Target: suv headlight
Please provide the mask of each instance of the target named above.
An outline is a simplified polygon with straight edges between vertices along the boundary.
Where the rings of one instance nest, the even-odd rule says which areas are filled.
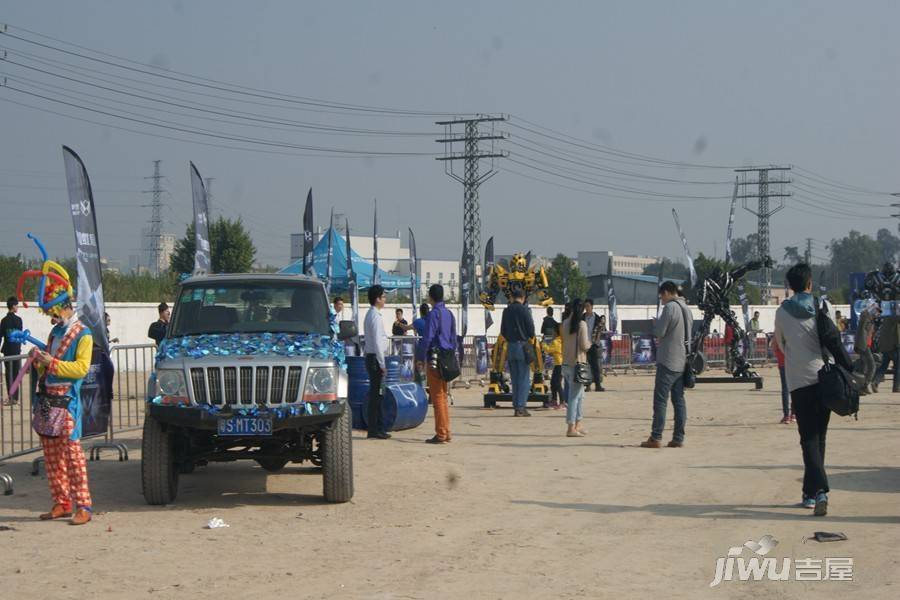
[[[338,385],[338,367],[311,367],[308,371],[305,384],[303,398],[305,402],[322,401],[333,401],[337,400]]]
[[[178,369],[162,369],[157,372],[157,385],[160,395],[165,396],[172,396],[187,397],[187,390],[185,377],[183,371]]]

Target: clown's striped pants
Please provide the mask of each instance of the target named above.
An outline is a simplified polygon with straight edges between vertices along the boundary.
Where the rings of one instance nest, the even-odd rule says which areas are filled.
[[[73,503],[75,508],[90,508],[92,504],[88,483],[87,466],[86,460],[80,441],[69,439],[74,426],[74,420],[69,416],[64,434],[58,437],[40,437],[44,453],[47,476],[51,493],[55,504],[61,505],[69,512],[73,510]]]

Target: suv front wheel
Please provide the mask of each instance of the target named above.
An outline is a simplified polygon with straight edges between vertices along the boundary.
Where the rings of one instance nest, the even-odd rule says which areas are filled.
[[[354,493],[353,479],[351,415],[349,406],[345,406],[342,415],[327,428],[320,433],[319,443],[321,451],[322,461],[324,496],[327,502],[341,503],[350,501]]]
[[[175,463],[174,448],[174,434],[172,430],[164,427],[152,416],[146,415],[143,431],[141,464],[142,484],[143,494],[147,503],[151,505],[163,505],[173,502],[177,494],[178,480],[178,469]]]

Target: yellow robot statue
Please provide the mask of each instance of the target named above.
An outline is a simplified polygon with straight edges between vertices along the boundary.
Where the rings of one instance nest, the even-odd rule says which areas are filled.
[[[492,311],[498,295],[502,292],[506,299],[507,303],[511,302],[514,290],[523,290],[527,304],[531,298],[540,306],[548,306],[554,303],[548,292],[549,286],[546,273],[542,265],[530,265],[530,256],[519,253],[510,258],[507,266],[496,264],[491,267],[487,275],[485,289],[480,295],[480,301],[486,309]],[[484,397],[484,406],[493,408],[498,401],[512,401],[509,383],[504,374],[507,360],[507,341],[500,335],[492,350],[488,393]],[[533,373],[531,392],[528,400],[543,403],[549,401],[549,395],[543,376],[543,357],[541,343],[537,338],[533,338],[528,342],[534,349],[535,359],[530,367]]]

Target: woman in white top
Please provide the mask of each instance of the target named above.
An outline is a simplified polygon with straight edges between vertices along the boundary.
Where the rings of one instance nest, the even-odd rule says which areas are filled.
[[[575,299],[572,304],[572,311],[570,316],[562,322],[560,327],[563,345],[563,362],[562,371],[568,385],[568,401],[566,415],[568,437],[582,437],[586,434],[582,427],[584,387],[575,377],[576,364],[587,362],[587,351],[592,347],[587,326],[584,320],[584,313],[583,302]]]

